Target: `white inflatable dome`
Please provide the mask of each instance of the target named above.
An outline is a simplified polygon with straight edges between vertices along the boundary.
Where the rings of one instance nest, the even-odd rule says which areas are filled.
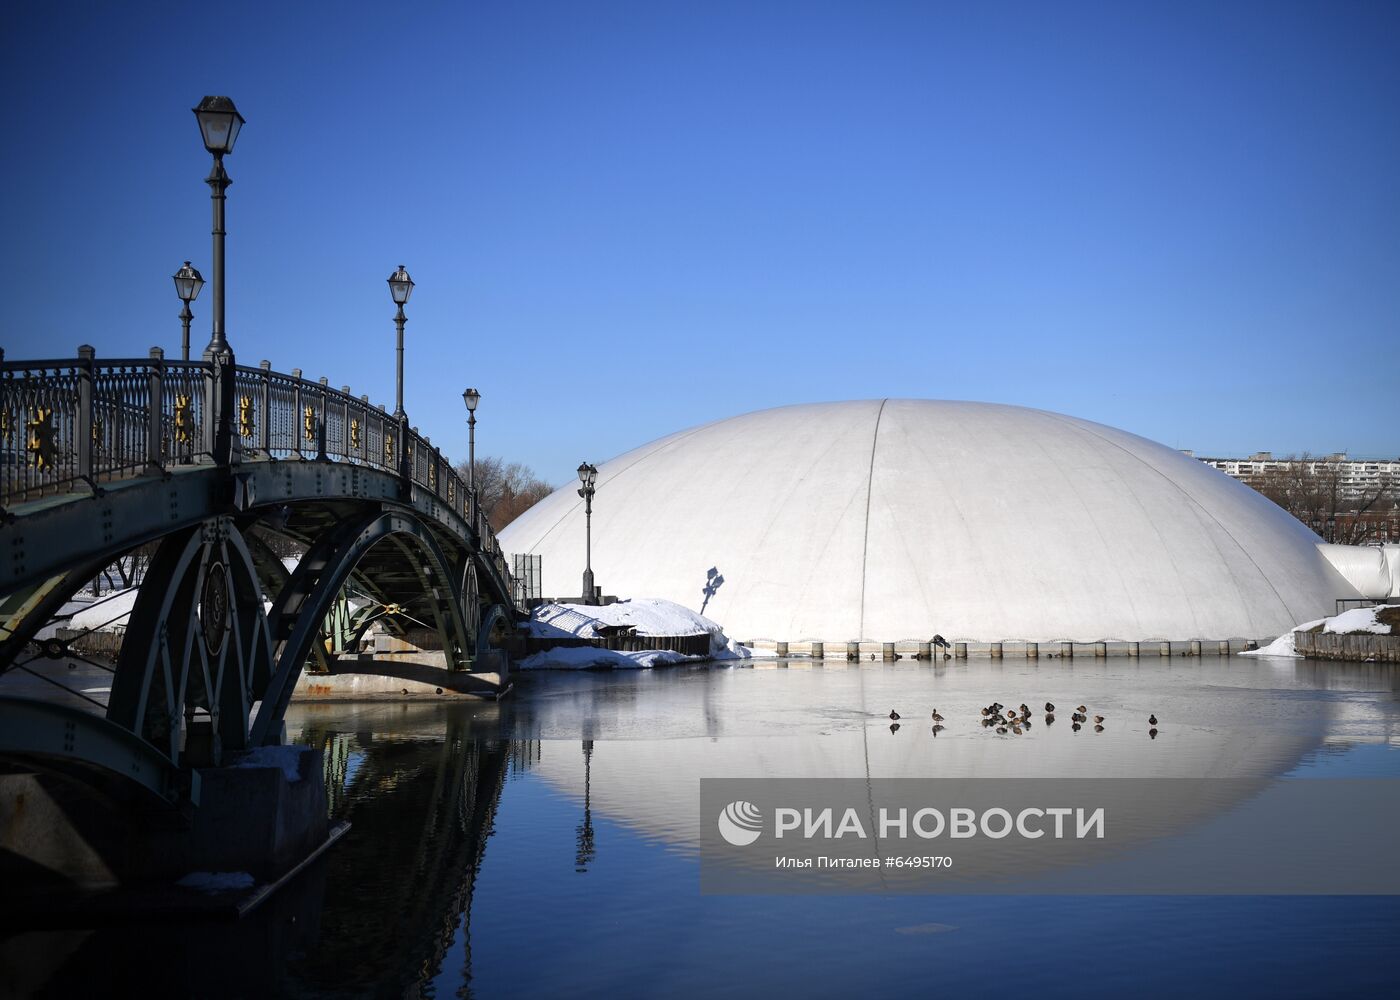
[[[1045,411],[985,403],[890,399],[790,406],[747,414],[672,434],[600,465],[592,527],[594,576],[607,594],[666,598],[699,609],[711,567],[724,578],[704,612],[740,639],[901,641],[941,635],[975,642],[1262,638],[1334,612],[1334,601],[1357,593],[1318,550],[1318,537],[1276,505],[1224,474],[1165,446],[1104,425]],[[558,490],[507,527],[499,539],[506,552],[541,555],[545,596],[578,595],[584,560],[584,509],[575,484]]]

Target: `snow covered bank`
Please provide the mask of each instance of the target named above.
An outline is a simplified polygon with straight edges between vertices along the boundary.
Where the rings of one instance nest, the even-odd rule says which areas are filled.
[[[556,647],[533,654],[514,665],[515,669],[526,670],[551,669],[559,670],[580,669],[644,669],[675,664],[688,661],[700,661],[706,658],[662,650],[623,652],[600,648],[585,646],[581,647]]]
[[[1298,625],[1277,638],[1269,645],[1259,649],[1243,651],[1240,655],[1249,656],[1259,656],[1301,658],[1295,650],[1294,632],[1309,629],[1322,624],[1326,619],[1319,620]]]
[[[1391,628],[1378,619],[1378,613],[1386,609],[1383,607],[1352,609],[1332,618],[1326,619],[1323,631],[1327,633],[1342,634],[1371,633],[1385,635],[1393,634]]]
[[[137,587],[124,590],[114,591],[73,614],[69,627],[78,630],[113,631],[125,628],[138,593]]]
[[[1339,615],[1297,625],[1264,648],[1242,653],[1247,656],[1269,656],[1301,658],[1301,654],[1296,652],[1294,633],[1316,630],[1331,634],[1349,634],[1368,633],[1384,635],[1392,634],[1392,628],[1379,619],[1379,614],[1396,605],[1348,610]]]
[[[667,650],[651,650],[623,652],[586,646],[559,646],[530,655],[516,665],[517,669],[641,669],[689,661],[745,659],[755,656],[755,652],[729,639],[718,624],[685,607],[663,599],[639,598],[604,606],[565,604],[546,604],[534,609],[528,628],[534,639],[592,639],[620,626],[634,628],[637,636],[682,636],[708,634],[710,638],[709,655],[691,656]]]

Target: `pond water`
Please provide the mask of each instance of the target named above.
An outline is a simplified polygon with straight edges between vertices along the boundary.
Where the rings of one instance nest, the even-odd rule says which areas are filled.
[[[89,936],[35,935],[29,943],[56,951],[44,993],[65,996],[94,977],[146,991],[206,995],[391,996],[838,995],[873,988],[902,991],[1031,989],[1043,995],[1263,992],[1311,996],[1391,986],[1400,922],[1400,897],[980,896],[912,895],[706,896],[699,891],[699,780],[703,777],[1248,777],[1264,783],[1286,776],[1400,776],[1400,676],[1392,666],[1204,657],[923,664],[772,662],[631,672],[527,675],[502,703],[296,705],[288,715],[290,737],[325,750],[335,812],[354,825],[323,861],[236,928],[106,929]],[[981,727],[979,707],[992,702],[1060,705],[1060,722],[1013,738]],[[1104,732],[1071,732],[1067,713],[1080,702],[1106,717]],[[947,720],[937,736],[926,721],[935,707]],[[891,708],[906,716],[898,732],[889,730]],[[1156,713],[1159,735],[1149,739],[1147,717]]]

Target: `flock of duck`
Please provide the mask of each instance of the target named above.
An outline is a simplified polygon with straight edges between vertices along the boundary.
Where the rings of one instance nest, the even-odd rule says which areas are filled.
[[[983,729],[993,729],[999,735],[1021,735],[1032,728],[1032,711],[1024,702],[1018,708],[1010,708],[996,701],[980,709]],[[1088,708],[1082,703],[1071,712],[1071,730],[1076,733],[1089,724]],[[932,733],[935,737],[944,730],[944,718],[935,707],[932,712]],[[1047,701],[1044,707],[1044,725],[1049,726],[1056,722],[1056,706]],[[901,727],[899,720],[903,717],[893,708],[889,714],[891,732],[897,732]],[[1158,734],[1158,720],[1154,713],[1149,715],[1149,737],[1155,740]],[[1102,715],[1093,715],[1093,729],[1095,733],[1103,733],[1106,717]]]

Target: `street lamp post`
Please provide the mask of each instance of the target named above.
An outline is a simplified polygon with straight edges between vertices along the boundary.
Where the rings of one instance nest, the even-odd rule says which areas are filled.
[[[217,356],[226,360],[231,359],[232,352],[225,333],[225,191],[232,183],[223,165],[223,157],[232,151],[237,137],[245,121],[230,98],[223,96],[206,96],[193,111],[196,115],[205,147],[214,157],[213,167],[206,183],[210,186],[213,212],[213,302],[211,339],[204,352],[207,361]]]
[[[189,361],[190,330],[193,314],[189,304],[196,299],[205,282],[198,270],[192,267],[190,261],[186,260],[183,265],[173,276],[178,296],[183,304],[180,315],[182,326],[181,360]]]
[[[469,414],[469,444],[468,487],[469,491],[474,497],[475,489],[474,472],[475,468],[474,453],[474,429],[476,421],[475,412],[481,397],[480,393],[474,388],[468,387],[462,395]]]
[[[591,503],[596,491],[597,468],[589,463],[582,463],[577,470],[582,487],[578,490],[578,494],[585,499],[586,529],[586,564],[583,576],[583,596],[585,604],[591,604],[594,599],[594,579],[591,567]]]
[[[398,268],[388,279],[392,298],[397,308],[395,319],[397,334],[396,373],[396,406],[394,416],[401,420],[405,415],[403,404],[403,368],[404,346],[404,326],[406,322],[404,306],[408,301],[415,284],[402,264]]]

